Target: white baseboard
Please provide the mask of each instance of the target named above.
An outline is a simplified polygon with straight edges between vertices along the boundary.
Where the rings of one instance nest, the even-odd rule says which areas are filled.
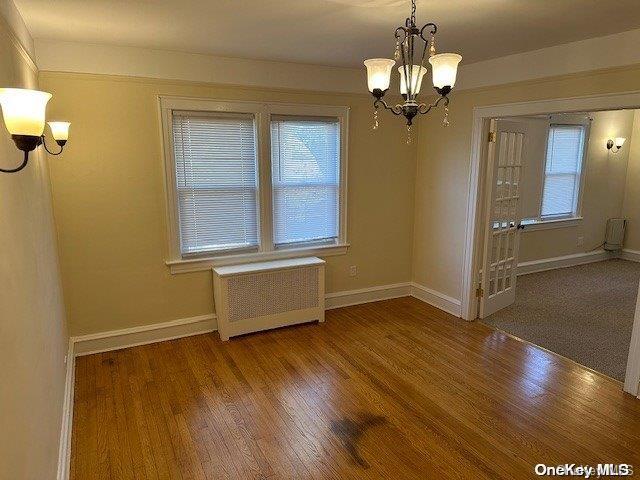
[[[72,337],[75,355],[79,356],[136,346],[215,331],[217,327],[215,314],[209,314],[160,323],[98,333]]]
[[[411,284],[411,295],[416,298],[444,311],[461,318],[461,301],[434,290],[417,283],[413,282]]]
[[[75,356],[87,355],[157,342],[215,331],[217,327],[215,314],[210,314],[161,323],[72,337]],[[335,308],[410,295],[410,283],[400,283],[326,294],[326,309]]]
[[[71,440],[73,416],[74,393],[75,373],[75,366],[74,343],[70,337],[68,346],[68,350],[66,358],[66,369],[62,419],[59,446],[59,454],[56,480],[67,480],[69,477],[70,457],[71,451]]]
[[[325,310],[360,304],[406,296],[410,296],[410,283],[403,283],[384,285],[354,290],[331,293],[325,295]]]
[[[161,323],[72,337],[73,351],[75,356],[80,356],[109,351],[210,332],[217,330],[217,326],[215,314],[210,314]],[[407,296],[411,295],[436,307],[460,317],[460,301],[417,284],[407,282],[332,293],[327,294],[325,298],[325,306],[327,310],[342,307]]]
[[[640,251],[636,250],[626,249],[624,249],[619,253],[618,258],[622,259],[636,262],[640,262]]]
[[[574,266],[601,261],[618,257],[615,253],[600,249],[592,252],[580,253],[543,259],[518,263],[517,275],[522,275],[561,268]]]

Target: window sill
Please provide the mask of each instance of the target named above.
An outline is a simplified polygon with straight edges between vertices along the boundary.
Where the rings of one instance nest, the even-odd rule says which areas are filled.
[[[543,230],[573,227],[580,225],[582,223],[583,217],[579,216],[580,217],[575,217],[541,221],[524,225],[523,233]]]
[[[170,260],[165,262],[170,269],[171,274],[176,274],[209,270],[214,267],[247,263],[282,259],[299,258],[309,256],[317,256],[321,257],[341,255],[346,254],[350,244],[318,246],[279,250],[267,252],[257,252],[222,256],[191,259]]]

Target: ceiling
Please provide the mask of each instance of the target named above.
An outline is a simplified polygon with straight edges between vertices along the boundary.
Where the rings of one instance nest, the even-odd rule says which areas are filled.
[[[34,38],[41,39],[144,47],[234,57],[353,67],[360,67],[364,59],[372,57],[391,57],[395,46],[393,34],[395,27],[402,24],[410,9],[410,0],[55,0],[14,0]],[[640,1],[632,0],[417,0],[417,18],[420,25],[432,20],[439,25],[437,44],[439,51],[456,51],[462,54],[466,64],[478,61],[633,29],[640,27]]]

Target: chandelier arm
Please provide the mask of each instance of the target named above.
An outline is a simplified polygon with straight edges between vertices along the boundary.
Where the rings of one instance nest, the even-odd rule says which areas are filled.
[[[408,61],[407,56],[408,52],[405,52],[404,43],[406,42],[402,42],[400,50],[403,65],[402,66],[404,74],[406,94],[406,98],[407,100],[411,99],[411,88],[410,90],[411,85],[410,74],[411,70],[408,68],[413,68],[407,66]],[[408,44],[408,38],[411,36],[408,33],[408,37],[404,38]]]
[[[405,27],[401,26],[396,29],[396,30],[394,34],[395,38],[399,41],[397,42],[403,42],[407,35],[407,30]],[[402,37],[402,39],[399,38]]]
[[[380,105],[382,105],[384,109],[391,111],[394,115],[400,115],[403,113],[402,109],[402,105],[398,104],[394,106],[390,106],[382,99],[377,99],[374,103],[374,108],[379,108]]]
[[[430,22],[426,24],[425,24],[420,31],[420,36],[424,41],[428,41],[428,39],[424,37],[424,32],[427,27],[432,27],[431,32],[430,30],[430,35],[435,35],[437,31],[437,25],[434,23]]]
[[[427,113],[432,109],[438,106],[443,100],[444,102],[444,106],[448,106],[449,104],[449,98],[446,96],[442,96],[439,98],[433,103],[428,105],[424,103],[421,103],[418,107],[418,113],[422,114],[426,114]]]
[[[424,65],[424,61],[428,45],[428,44],[427,40],[426,42],[425,40],[423,50],[420,63],[420,68],[416,76],[414,88],[413,90],[417,92],[418,88],[418,84],[420,80],[421,74],[423,71]]]
[[[63,150],[63,147],[61,146],[59,151],[56,153],[53,152],[49,150],[46,144],[45,137],[44,135],[41,136],[42,142],[42,144],[44,148],[47,152],[48,153],[55,156],[61,154]]]
[[[28,151],[24,151],[23,162],[18,166],[14,168],[10,169],[6,169],[0,168],[0,172],[7,173],[14,173],[19,171],[26,167],[29,157],[28,158],[29,153]]]

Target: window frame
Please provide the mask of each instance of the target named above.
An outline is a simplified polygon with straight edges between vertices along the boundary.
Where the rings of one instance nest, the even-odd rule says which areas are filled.
[[[582,205],[588,155],[591,121],[581,122],[577,121],[569,122],[555,122],[550,122],[547,129],[547,137],[545,147],[545,153],[544,162],[542,162],[542,181],[540,186],[538,212],[537,218],[524,218],[520,221],[526,226],[524,232],[579,226],[583,220],[582,211]],[[542,208],[545,184],[547,177],[546,169],[548,160],[547,153],[551,129],[557,126],[580,127],[584,129],[583,147],[579,173],[577,198],[576,199],[574,211],[570,214],[566,215],[552,215],[542,216]]]
[[[173,273],[179,273],[206,270],[214,266],[317,255],[325,256],[345,254],[349,246],[347,239],[347,204],[348,136],[349,106],[318,105],[206,99],[160,95],[158,99],[161,134],[162,154],[164,161],[164,189],[166,204],[167,237],[168,253],[165,262]],[[193,254],[182,254],[180,244],[180,232],[173,138],[173,111],[191,111],[217,113],[246,113],[254,115],[256,137],[257,167],[258,249],[250,252],[218,252],[212,251]],[[296,245],[286,248],[275,248],[273,238],[273,213],[271,163],[271,115],[287,115],[305,117],[332,117],[338,119],[340,126],[340,167],[338,237],[335,243],[316,245]]]

